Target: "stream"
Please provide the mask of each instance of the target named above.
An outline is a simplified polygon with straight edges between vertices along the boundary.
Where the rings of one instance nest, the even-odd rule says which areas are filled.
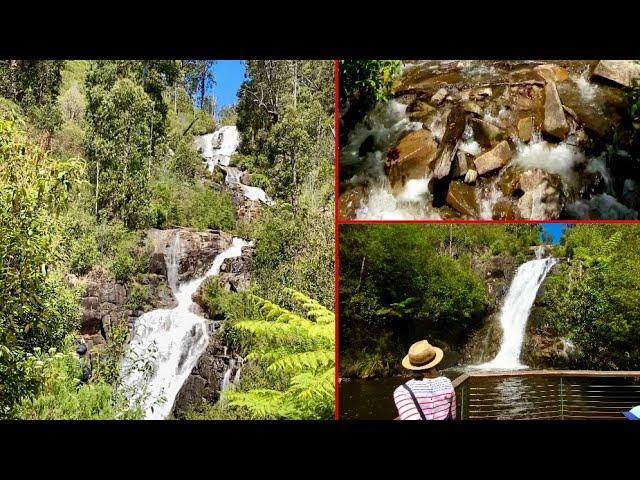
[[[405,63],[397,81],[392,99],[375,105],[349,133],[346,145],[340,150],[340,216],[344,219],[380,220],[453,219],[511,220],[582,219],[638,219],[640,179],[624,139],[615,141],[613,132],[625,124],[624,87],[594,74],[598,61],[472,61],[422,61]]]

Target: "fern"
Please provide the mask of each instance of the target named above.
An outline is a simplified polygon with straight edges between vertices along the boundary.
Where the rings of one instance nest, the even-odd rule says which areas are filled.
[[[273,380],[285,378],[289,386],[283,390],[268,388],[252,389],[247,391],[229,390],[223,394],[229,407],[247,410],[256,418],[320,419],[333,417],[335,387],[334,378],[335,317],[334,313],[306,295],[293,289],[285,289],[288,295],[299,308],[301,313],[294,312],[263,298],[253,295],[249,296],[257,307],[260,318],[246,318],[232,325],[231,332],[247,352],[246,360],[262,367]]]

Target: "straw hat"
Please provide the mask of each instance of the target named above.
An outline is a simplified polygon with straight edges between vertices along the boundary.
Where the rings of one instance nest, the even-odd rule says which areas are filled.
[[[411,346],[408,353],[402,360],[402,366],[409,370],[425,370],[433,367],[440,363],[444,355],[442,349],[432,346],[426,339],[415,343]]]

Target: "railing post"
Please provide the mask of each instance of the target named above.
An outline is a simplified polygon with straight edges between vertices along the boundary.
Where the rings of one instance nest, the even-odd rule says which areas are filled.
[[[561,410],[561,420],[564,420],[564,395],[563,382],[563,378],[564,377],[560,376],[560,390]]]

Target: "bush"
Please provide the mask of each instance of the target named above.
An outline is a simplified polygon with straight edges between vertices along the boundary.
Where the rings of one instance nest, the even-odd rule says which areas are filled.
[[[140,239],[136,235],[126,239],[117,244],[113,257],[109,263],[109,269],[116,280],[123,283],[133,279],[135,275],[146,272],[151,252],[149,246],[140,243]]]
[[[269,178],[265,175],[256,173],[252,174],[251,175],[251,185],[262,189],[266,191],[269,188],[270,184]]]
[[[126,306],[132,310],[143,310],[147,304],[149,300],[149,291],[148,286],[140,284],[136,282],[131,288]]]
[[[190,180],[194,179],[199,171],[202,170],[202,160],[200,156],[193,147],[189,140],[183,138],[178,143],[173,157],[171,161],[171,170],[178,176],[185,179]]]
[[[86,235],[72,241],[69,256],[69,265],[71,272],[79,275],[83,275],[89,272],[94,265],[100,260],[100,253],[97,247],[94,236]]]

